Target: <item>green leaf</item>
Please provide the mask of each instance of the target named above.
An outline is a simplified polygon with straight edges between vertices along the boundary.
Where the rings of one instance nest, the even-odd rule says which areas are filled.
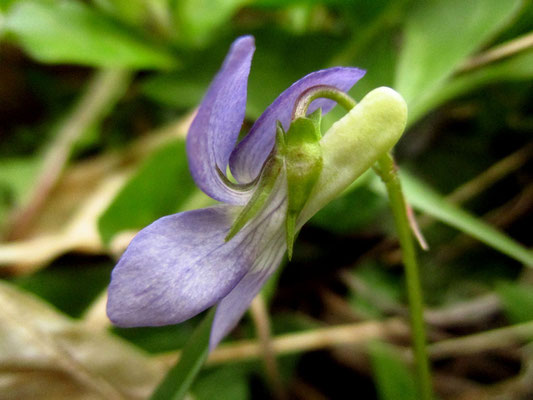
[[[12,7],[5,20],[5,31],[33,57],[42,62],[49,63],[71,63],[91,66],[137,68],[170,68],[176,66],[177,60],[170,50],[132,30],[119,22],[115,21],[80,2],[69,1],[51,2],[23,1]]]
[[[497,288],[497,292],[503,304],[505,314],[513,324],[527,322],[533,320],[533,288],[530,286],[514,284],[515,283],[502,283]]]
[[[229,364],[209,371],[204,375],[199,377],[194,384],[191,390],[194,399],[199,400],[245,400],[251,398],[249,391],[247,378],[250,373],[250,366],[245,364],[239,364],[233,365]]]
[[[195,107],[200,103],[216,71],[212,66],[206,64],[206,68],[195,68],[197,72],[187,71],[179,71],[179,73],[164,73],[149,77],[141,85],[141,90],[144,95],[153,100],[170,107],[183,109]],[[205,74],[205,70],[209,70],[209,74]]]
[[[23,202],[33,183],[39,168],[39,161],[37,157],[32,158],[17,158],[0,160],[0,233],[4,227],[10,211]]]
[[[334,200],[312,217],[309,223],[339,234],[349,234],[355,232],[374,220],[386,206],[386,202],[382,197],[371,191],[366,187],[357,187]]]
[[[212,308],[201,323],[196,329],[187,343],[181,354],[180,360],[167,374],[165,378],[152,395],[150,400],[176,400],[183,399],[189,390],[193,382],[207,358],[209,351],[209,342],[211,327],[215,312],[215,308]]]
[[[229,20],[238,9],[251,0],[180,0],[175,2],[175,9],[174,9],[176,24],[179,28],[182,37],[185,42],[194,46],[200,46],[206,43],[222,25],[229,22]]]
[[[443,196],[439,194],[427,185],[405,171],[401,171],[400,174],[404,193],[408,202],[415,208],[428,214],[442,222],[455,228],[477,239],[502,253],[507,255],[524,264],[529,267],[533,267],[533,252],[529,250],[505,234],[485,222],[481,219],[458,207],[445,200]],[[379,189],[376,184],[372,184],[372,188],[382,193],[386,193],[380,185]]]
[[[185,142],[181,138],[164,146],[153,153],[143,164],[136,173],[121,190],[107,209],[101,216],[98,222],[98,228],[104,243],[108,243],[115,234],[125,230],[139,229],[161,217],[183,209],[187,202],[194,194],[199,194],[188,169],[185,151]],[[200,198],[201,206],[204,200]]]
[[[346,0],[254,0],[251,4],[255,7],[269,7],[276,8],[297,6],[308,5],[322,4],[341,5],[346,5]]]
[[[414,123],[426,113],[451,99],[472,91],[486,85],[502,81],[512,81],[529,80],[533,78],[533,50],[530,50],[506,60],[483,67],[450,79],[423,102],[417,102],[414,106],[409,109],[408,125]]]
[[[464,59],[489,40],[511,20],[522,4],[522,0],[472,0],[468,1],[460,0],[436,0],[431,2],[425,1],[419,1],[409,14],[404,33],[404,42],[397,70],[395,87],[405,98],[410,107],[420,102],[432,92],[437,90],[444,81]]]
[[[379,398],[381,400],[409,400],[418,398],[414,377],[407,366],[395,352],[391,346],[381,342],[372,342],[368,345]]]
[[[64,265],[59,259],[53,265],[38,271],[30,275],[13,278],[12,282],[22,289],[30,291],[53,305],[63,312],[75,317],[79,317],[102,291],[107,287],[112,266],[111,262],[99,263],[91,263],[81,260],[76,262],[76,269],[69,265]]]
[[[397,276],[389,271],[376,261],[370,260],[361,264],[352,272],[353,276],[351,283],[348,288],[348,301],[351,307],[355,309],[359,314],[375,319],[381,318],[388,313],[397,311],[402,308],[402,296],[404,296],[404,287],[403,282],[398,280]]]
[[[98,7],[104,11],[132,24],[140,24],[147,15],[147,0],[92,0],[96,7]]]

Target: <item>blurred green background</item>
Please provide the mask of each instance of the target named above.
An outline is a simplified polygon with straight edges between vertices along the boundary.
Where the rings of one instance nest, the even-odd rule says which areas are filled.
[[[378,86],[391,86],[402,94],[410,107],[408,129],[395,150],[407,196],[431,249],[420,253],[434,386],[440,399],[533,399],[533,251],[533,188],[531,162],[533,151],[533,6],[530,1],[512,0],[351,0],[96,0],[90,1],[0,0],[0,238],[0,399],[87,399],[148,398],[197,324],[198,318],[170,328],[113,329],[105,315],[105,291],[112,267],[135,232],[161,216],[214,203],[194,186],[185,157],[184,139],[191,117],[233,40],[244,33],[256,36],[256,49],[249,81],[245,131],[282,90],[309,72],[337,65],[358,66],[368,72],[350,93],[357,100]],[[403,271],[384,189],[371,171],[312,219],[300,233],[291,264],[286,262],[264,290],[277,357],[275,372],[266,369],[253,318],[246,317],[201,372],[189,392],[193,399],[340,399],[351,398],[393,400],[416,398],[411,363]],[[324,130],[344,113],[335,108],[324,120]],[[245,345],[255,346],[250,353],[243,353]]]

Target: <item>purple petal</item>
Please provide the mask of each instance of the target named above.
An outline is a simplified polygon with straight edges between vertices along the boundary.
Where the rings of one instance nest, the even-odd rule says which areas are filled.
[[[214,304],[227,294],[248,271],[259,250],[251,238],[246,236],[246,232],[240,233],[227,243],[224,239],[238,210],[235,206],[223,205],[209,208],[190,211],[161,218],[141,231],[133,240],[112,273],[107,308],[108,315],[114,324],[125,327],[140,326],[158,326],[178,323],[190,318]]]
[[[230,155],[235,145],[244,119],[247,94],[247,84],[251,61],[255,49],[253,36],[244,36],[234,41],[220,70],[211,84],[199,108],[197,115],[192,123],[187,136],[187,151],[190,170],[197,185],[208,195],[217,200],[232,204],[244,204],[249,197],[249,193],[243,193],[233,190],[224,183],[217,172],[216,166],[225,174]]]
[[[249,133],[237,146],[230,158],[230,166],[233,176],[241,183],[251,182],[258,175],[264,162],[272,149],[275,139],[276,123],[278,119],[287,131],[289,127],[293,107],[295,102],[302,92],[311,87],[318,85],[331,85],[347,92],[366,72],[357,68],[335,67],[314,72],[297,81],[287,89],[269,106],[252,127]],[[313,102],[309,110],[311,112],[321,107],[324,113],[328,112],[334,105],[332,100],[320,99]]]
[[[143,326],[158,326],[178,323],[188,319],[216,303],[230,292],[247,273],[264,251],[266,243],[271,243],[275,237],[280,237],[286,210],[286,192],[280,180],[266,207],[237,234],[229,242],[225,242],[225,237],[241,207],[224,205],[185,212],[161,218],[142,230],[133,240],[114,269],[108,292],[107,313],[113,324],[124,327]]]
[[[209,348],[213,350],[219,343],[236,325],[248,308],[251,302],[261,289],[267,280],[279,265],[286,249],[286,245],[284,235],[282,228],[279,233],[273,240],[271,245],[264,250],[257,258],[252,268],[227,296],[223,298],[217,307],[211,331]]]

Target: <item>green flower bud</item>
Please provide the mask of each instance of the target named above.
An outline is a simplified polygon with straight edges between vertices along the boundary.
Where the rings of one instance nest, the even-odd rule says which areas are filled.
[[[321,174],[311,193],[308,201],[298,218],[297,227],[300,227],[319,210],[342,193],[349,185],[376,162],[378,158],[391,149],[400,138],[405,128],[407,117],[407,106],[402,96],[391,88],[381,87],[370,92],[351,110],[328,130],[320,142],[322,150],[323,165]]]
[[[282,150],[285,163],[287,181],[288,197],[288,202],[286,220],[286,236],[289,260],[291,259],[293,244],[297,234],[295,228],[297,219],[305,205],[321,173],[323,164],[320,142],[321,136],[320,128],[321,114],[320,110],[318,110],[308,117],[295,119],[291,124],[285,138],[285,143]]]

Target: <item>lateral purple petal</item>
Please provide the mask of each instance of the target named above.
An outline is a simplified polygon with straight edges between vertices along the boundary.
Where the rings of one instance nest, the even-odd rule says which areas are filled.
[[[142,230],[133,240],[112,272],[112,278],[108,293],[107,313],[112,323],[123,327],[168,325],[184,321],[213,305],[233,289],[249,269],[256,257],[259,248],[246,235],[240,233],[227,243],[224,240],[237,211],[235,206],[223,205],[209,208],[190,211],[161,218]]]
[[[217,167],[225,174],[231,152],[234,148],[244,119],[247,94],[247,83],[252,57],[255,49],[253,36],[244,36],[234,41],[220,70],[211,84],[199,108],[196,116],[190,127],[187,137],[187,151],[189,166],[192,175],[197,185],[208,195],[217,200],[232,204],[244,204],[249,197],[249,193],[244,194],[231,189],[221,179],[217,171]]]
[[[233,176],[241,183],[251,182],[259,173],[263,164],[273,147],[275,141],[276,125],[278,119],[286,131],[289,127],[292,111],[295,102],[302,92],[311,87],[318,85],[329,85],[334,86],[344,91],[348,91],[366,72],[358,68],[336,67],[314,72],[304,77],[293,84],[280,95],[265,111],[258,119],[251,129],[249,133],[237,146],[230,158],[230,166]],[[325,114],[336,104],[332,100],[320,99],[313,102],[309,110],[311,112],[321,107]]]
[[[219,343],[236,325],[248,308],[251,302],[261,289],[265,283],[279,265],[286,249],[285,239],[282,229],[274,239],[270,245],[259,255],[251,269],[229,294],[223,298],[217,307],[211,331],[209,349],[213,350]]]

